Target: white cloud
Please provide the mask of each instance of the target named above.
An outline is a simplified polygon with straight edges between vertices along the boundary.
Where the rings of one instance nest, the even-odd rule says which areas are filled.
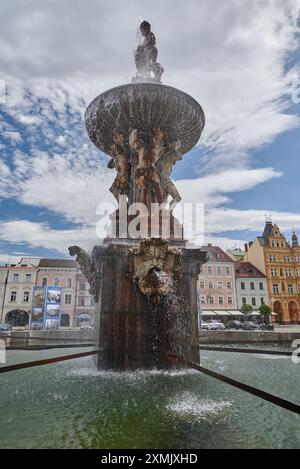
[[[67,248],[69,246],[78,244],[85,249],[90,250],[94,244],[102,244],[97,238],[95,230],[85,227],[69,230],[59,230],[51,229],[47,223],[36,223],[25,220],[13,220],[15,221],[0,222],[0,240],[6,241],[17,244],[26,244],[32,247],[41,247],[49,249],[56,249],[58,252],[66,254],[68,253]]]
[[[264,220],[262,210],[239,211],[221,207],[230,202],[230,194],[254,188],[258,184],[279,177],[281,173],[270,168],[255,169],[251,163],[251,151],[271,142],[281,133],[299,124],[298,116],[288,114],[290,84],[297,72],[297,67],[289,69],[286,61],[299,45],[297,38],[300,0],[254,0],[174,1],[132,1],[125,4],[119,0],[109,3],[101,0],[31,1],[16,1],[0,5],[1,26],[0,37],[0,69],[7,88],[6,104],[0,107],[8,116],[7,122],[0,122],[1,137],[6,138],[0,148],[0,198],[13,197],[20,203],[49,210],[76,224],[83,224],[84,229],[52,230],[49,225],[22,220],[2,223],[2,238],[15,242],[27,242],[33,246],[55,247],[63,253],[66,246],[75,241],[88,244],[93,237],[97,202],[113,200],[108,190],[115,173],[106,169],[107,157],[101,154],[88,140],[84,129],[83,114],[87,104],[99,93],[113,86],[129,81],[134,71],[132,52],[136,45],[135,28],[139,15],[150,20],[158,41],[159,59],[165,68],[164,81],[189,93],[200,102],[206,112],[206,126],[201,142],[202,157],[198,169],[202,177],[192,180],[175,181],[185,201],[198,201],[207,204],[207,230],[210,237],[227,230],[261,230]],[[274,219],[284,227],[298,215],[288,214],[274,214]]]

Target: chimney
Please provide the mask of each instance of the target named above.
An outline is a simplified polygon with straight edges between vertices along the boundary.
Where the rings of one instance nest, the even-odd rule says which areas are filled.
[[[244,247],[245,253],[249,252],[248,251],[248,244],[246,243],[245,242]]]

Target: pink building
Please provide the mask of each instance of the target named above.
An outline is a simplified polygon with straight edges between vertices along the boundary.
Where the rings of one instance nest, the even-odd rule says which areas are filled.
[[[207,251],[208,258],[208,262],[202,266],[201,272],[199,276],[198,286],[201,300],[201,307],[202,311],[215,311],[224,312],[224,316],[226,315],[226,311],[236,311],[237,307],[235,281],[235,264],[231,258],[219,247],[208,244],[207,246],[203,246],[203,250]]]
[[[73,318],[76,299],[76,281],[77,265],[75,260],[61,259],[41,259],[38,267],[36,285],[62,287],[61,321],[61,326],[67,327],[73,325]]]
[[[74,320],[73,324],[76,326],[80,325],[80,321],[88,321],[94,323],[95,308],[95,304],[93,296],[89,292],[90,286],[88,282],[80,270],[78,270],[76,276],[76,294],[74,312]]]

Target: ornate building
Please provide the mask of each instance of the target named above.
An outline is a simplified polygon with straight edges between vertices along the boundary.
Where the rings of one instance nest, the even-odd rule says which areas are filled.
[[[300,249],[296,233],[293,232],[291,245],[280,231],[279,227],[270,221],[266,221],[265,229],[262,235],[256,238],[254,242],[250,243],[244,257],[245,261],[250,261],[267,276],[268,289],[270,300],[270,305],[277,316],[276,321],[287,324],[300,323]]]

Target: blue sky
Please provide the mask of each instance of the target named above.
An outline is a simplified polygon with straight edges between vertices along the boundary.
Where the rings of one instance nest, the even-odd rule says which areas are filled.
[[[84,129],[83,114],[87,105],[97,94],[119,84],[129,82],[134,71],[132,53],[136,43],[136,27],[140,17],[150,19],[157,37],[161,61],[166,69],[163,81],[189,93],[199,101],[206,114],[206,127],[198,146],[176,165],[172,173],[184,201],[202,201],[206,207],[206,240],[220,245],[225,248],[251,240],[263,230],[265,214],[272,214],[272,218],[288,236],[293,227],[300,232],[299,188],[300,104],[293,104],[291,93],[292,83],[300,79],[299,0],[270,1],[246,0],[240,6],[232,0],[191,1],[188,8],[180,2],[170,10],[170,0],[159,2],[131,1],[120,19],[121,1],[115,0],[108,9],[107,2],[88,0],[85,9],[81,2],[73,1],[71,11],[69,2],[28,0],[27,8],[18,0],[0,6],[4,26],[0,32],[0,78],[5,84],[6,94],[0,105],[0,262],[19,255],[58,257],[67,256],[67,245],[78,244],[89,249],[98,242],[95,231],[97,203],[111,200],[108,190],[114,176],[113,171],[106,169],[107,157],[99,152],[88,139]],[[178,28],[179,19],[190,24],[188,30]],[[169,18],[167,31],[163,19],[167,13]]]

